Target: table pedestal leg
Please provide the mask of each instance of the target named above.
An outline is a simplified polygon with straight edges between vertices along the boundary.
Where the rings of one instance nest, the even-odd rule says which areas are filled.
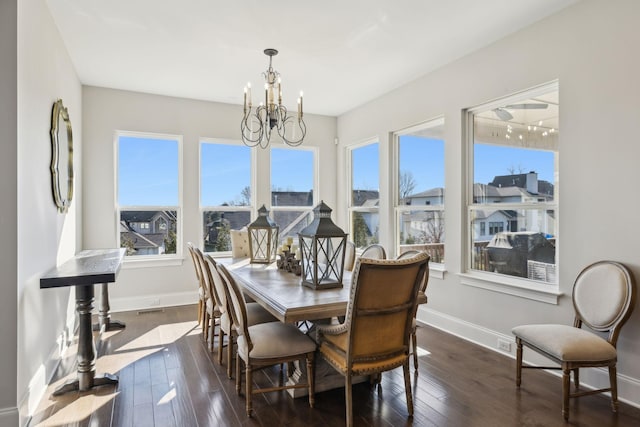
[[[77,360],[77,378],[66,383],[57,388],[53,393],[54,397],[72,391],[86,391],[98,386],[112,384],[117,384],[118,380],[117,376],[109,374],[105,374],[100,376],[95,375],[96,352],[92,333],[91,314],[93,309],[94,295],[94,289],[93,285],[76,286],[76,308],[79,318],[79,330]]]
[[[115,320],[111,320],[110,315],[110,310],[108,290],[108,283],[101,283],[101,298],[99,312],[99,323],[93,325],[93,330],[100,330],[109,331],[119,329],[124,329],[126,325],[122,322]]]

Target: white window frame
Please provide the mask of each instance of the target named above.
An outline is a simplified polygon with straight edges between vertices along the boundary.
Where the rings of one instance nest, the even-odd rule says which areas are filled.
[[[120,248],[120,214],[122,210],[127,211],[136,211],[175,210],[177,215],[176,228],[176,254],[147,255],[125,256],[123,267],[135,268],[161,264],[162,265],[181,265],[183,260],[183,225],[184,221],[183,214],[183,136],[179,135],[149,132],[143,132],[116,130],[114,135],[114,206],[116,227],[115,230],[115,241]],[[159,139],[177,141],[178,145],[178,206],[138,206],[134,205],[120,206],[118,201],[119,187],[118,176],[119,178],[119,143],[120,137],[125,137]]]
[[[348,220],[348,229],[349,239],[355,242],[353,236],[354,230],[352,230],[353,222],[353,217],[356,212],[373,213],[377,213],[380,219],[380,206],[376,207],[371,207],[353,206],[353,152],[358,149],[373,144],[378,144],[378,164],[376,165],[378,168],[378,185],[379,199],[381,196],[380,192],[381,182],[380,170],[381,154],[380,150],[381,146],[380,139],[376,137],[373,137],[348,146],[346,147],[347,153],[346,157],[347,163],[347,175],[348,191],[347,198]],[[356,247],[356,250],[359,254],[363,248]]]
[[[554,81],[465,110],[464,115],[464,139],[466,143],[466,164],[464,180],[466,188],[465,197],[463,236],[464,241],[462,246],[464,253],[461,258],[463,263],[460,275],[462,284],[556,305],[561,294],[558,283],[550,284],[503,274],[486,272],[472,269],[473,232],[471,219],[475,210],[496,209],[495,204],[484,204],[474,203],[473,191],[474,187],[474,114],[481,112],[554,91],[559,91],[558,81]],[[500,210],[553,209],[555,217],[556,239],[556,267],[559,272],[560,213],[559,208],[559,189],[558,150],[554,164],[555,189],[553,202],[513,203],[500,203]]]
[[[320,198],[319,197],[319,152],[318,147],[312,146],[301,146],[293,147],[285,145],[271,145],[268,151],[269,155],[268,163],[269,167],[269,171],[268,175],[269,179],[269,187],[268,195],[269,199],[265,206],[270,206],[269,210],[273,212],[282,211],[295,211],[312,212],[319,202]],[[271,161],[272,149],[282,149],[304,151],[312,152],[313,158],[313,197],[311,206],[275,206],[271,205],[272,198],[272,163]],[[279,239],[280,241],[284,237],[287,237],[282,234],[282,228],[280,228]],[[271,216],[273,219],[273,213]]]
[[[445,116],[440,116],[410,127],[397,131],[393,133],[393,158],[391,170],[392,172],[392,190],[393,194],[395,219],[394,238],[396,254],[400,254],[400,235],[402,213],[419,210],[423,211],[440,212],[444,214],[445,229],[447,222],[444,203],[440,205],[423,205],[419,206],[411,205],[400,205],[399,185],[400,165],[400,137],[404,135],[415,133],[417,131],[438,126],[445,126]],[[429,262],[430,276],[443,279],[445,270],[446,257],[445,255],[445,263],[436,263],[432,261]],[[446,181],[444,184],[444,200],[446,200]],[[446,236],[445,238],[445,254],[446,252]],[[446,162],[443,166],[446,172]]]
[[[256,218],[257,212],[255,207],[256,195],[256,150],[251,149],[250,164],[250,169],[251,173],[250,180],[251,197],[249,206],[202,205],[201,193],[202,191],[202,148],[203,144],[213,144],[239,146],[247,146],[239,140],[201,137],[198,143],[198,193],[199,215],[199,233],[200,235],[198,245],[204,251],[204,237],[202,233],[204,226],[203,222],[204,212],[211,211],[244,212],[246,211],[250,213],[250,222]],[[214,257],[231,257],[232,251],[227,251],[207,252]]]

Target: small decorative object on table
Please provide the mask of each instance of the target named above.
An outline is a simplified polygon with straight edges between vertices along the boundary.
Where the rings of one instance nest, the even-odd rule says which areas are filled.
[[[293,237],[287,237],[284,244],[278,248],[278,255],[277,264],[278,268],[291,272],[297,275],[301,275],[300,256],[300,250],[297,245],[293,245]]]

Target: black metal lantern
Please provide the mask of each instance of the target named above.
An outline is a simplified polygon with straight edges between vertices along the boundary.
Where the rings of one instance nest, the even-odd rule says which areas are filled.
[[[315,289],[325,289],[342,287],[345,251],[347,234],[331,220],[331,209],[322,200],[319,205],[314,208],[314,220],[299,233],[302,269],[302,285]]]
[[[263,205],[258,211],[258,218],[248,226],[250,255],[251,259],[251,263],[270,263],[274,261],[276,256],[278,240],[278,234],[279,228],[275,223],[268,215],[268,209]]]

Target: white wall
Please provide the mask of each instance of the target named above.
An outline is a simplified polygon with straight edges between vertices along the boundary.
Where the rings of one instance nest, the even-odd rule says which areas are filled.
[[[445,116],[447,272],[443,280],[430,278],[428,309],[421,308],[419,318],[496,349],[496,337],[512,338],[510,329],[518,324],[542,322],[572,323],[573,316],[570,295],[574,278],[583,267],[596,260],[609,259],[624,262],[640,280],[640,229],[637,225],[640,200],[636,195],[640,180],[638,130],[640,119],[640,57],[636,52],[640,39],[637,23],[640,12],[640,3],[634,0],[592,1],[582,2],[337,118],[340,151],[338,170],[345,171],[345,146],[373,136],[379,137],[382,162],[380,176],[389,176],[390,133],[441,115]],[[560,90],[560,154],[559,279],[563,294],[558,306],[462,285],[460,279],[464,204],[462,110],[559,78]],[[623,330],[618,342],[619,356],[618,368],[620,397],[640,406],[640,365],[636,355],[640,353],[640,309],[637,309]],[[392,248],[393,207],[389,197],[390,182],[384,181],[381,185],[381,242]],[[339,176],[338,193],[340,220],[346,222],[347,178],[343,173]],[[604,371],[591,370],[580,378],[592,384],[607,380]]]
[[[17,198],[17,30],[17,0],[1,0],[0,6],[0,87],[0,138],[3,142],[0,146],[0,197],[6,205],[0,216],[0,240],[11,250],[6,250],[0,258],[0,287],[3,291],[0,306],[0,341],[7,351],[0,351],[0,426],[16,425],[18,418],[16,390],[16,378],[17,354],[13,350],[17,342],[16,314],[17,270],[17,255],[14,249],[18,242],[16,229],[17,213],[15,206]]]
[[[17,123],[17,187],[18,191],[17,202],[17,307],[18,311],[17,332],[17,394],[22,418],[31,413],[39,401],[59,358],[60,350],[64,348],[64,336],[72,332],[75,321],[74,308],[74,290],[67,288],[40,290],[39,279],[43,273],[70,258],[78,251],[81,240],[82,171],[80,159],[82,154],[82,123],[81,86],[65,47],[44,0],[28,0],[18,2],[17,79],[18,108]],[[52,198],[50,166],[51,154],[50,130],[52,106],[59,97],[68,109],[73,128],[75,168],[75,194],[68,214],[59,214]],[[14,347],[3,342],[9,349]]]
[[[128,309],[144,309],[158,302],[162,306],[197,302],[197,290],[193,268],[185,246],[188,241],[199,242],[202,228],[199,207],[199,142],[202,137],[238,140],[242,110],[240,106],[183,99],[94,87],[83,87],[84,147],[83,159],[85,194],[84,249],[118,246],[115,215],[114,134],[117,130],[183,135],[183,210],[184,216],[183,233],[183,258],[187,261],[178,266],[157,265],[146,268],[131,268],[131,264],[125,264],[116,283],[109,288],[111,307],[113,311]],[[332,167],[336,162],[336,118],[322,116],[304,115],[309,130],[303,146],[318,146],[319,160],[325,168],[318,194],[331,206],[335,206],[336,176]],[[267,151],[256,148],[258,152],[258,206],[270,204]]]

